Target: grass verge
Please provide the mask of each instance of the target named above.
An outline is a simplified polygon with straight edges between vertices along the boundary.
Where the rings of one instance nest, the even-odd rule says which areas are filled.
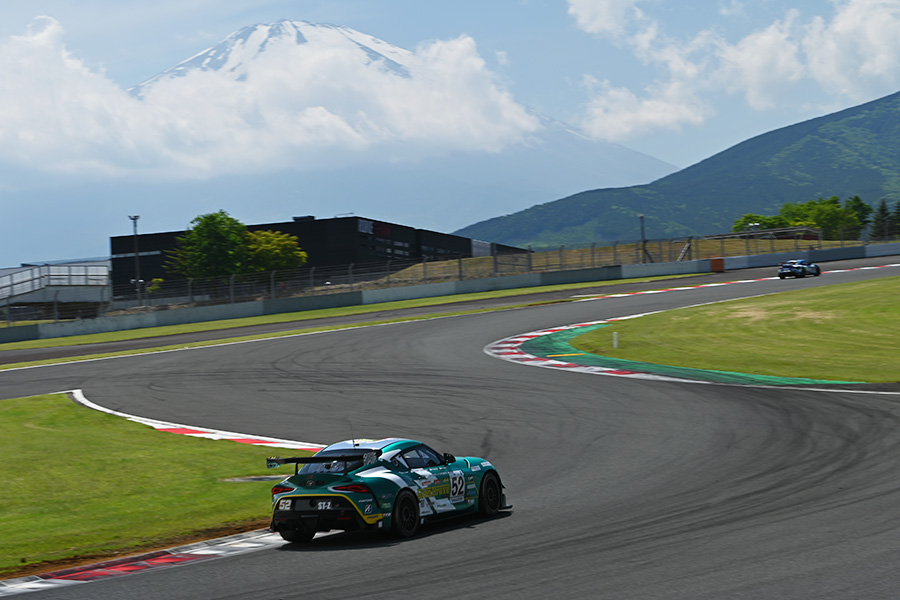
[[[865,282],[844,284],[669,311],[619,322],[572,339],[571,344],[579,350],[610,357],[667,365],[788,377],[897,383],[900,363],[900,276]],[[613,348],[613,331],[618,333],[618,348]]]
[[[266,526],[272,482],[229,482],[224,479],[293,471],[289,469],[266,471],[263,458],[280,452],[269,448],[169,434],[117,417],[86,409],[60,394],[0,401],[0,435],[7,458],[15,448],[15,460],[5,460],[0,470],[3,483],[3,509],[0,515],[0,578],[48,570],[76,559],[100,560],[207,537]]]

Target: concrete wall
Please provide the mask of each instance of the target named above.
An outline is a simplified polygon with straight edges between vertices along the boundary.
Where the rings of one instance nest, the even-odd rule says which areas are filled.
[[[0,343],[14,342],[40,339],[40,333],[38,329],[38,325],[25,325],[20,326],[0,328]]]
[[[621,265],[621,278],[634,278],[697,273],[707,273],[711,271],[710,262],[709,258],[700,260],[665,263],[654,263],[627,265]]]
[[[580,283],[594,281],[606,281],[620,279],[624,277],[630,277],[623,274],[625,267],[618,265],[595,268],[541,273],[539,285],[561,285],[575,283]],[[679,263],[684,268],[691,268],[687,263]]]
[[[865,257],[874,257],[887,256],[900,255],[900,243],[890,243],[892,244],[874,245],[865,246],[866,253]]]

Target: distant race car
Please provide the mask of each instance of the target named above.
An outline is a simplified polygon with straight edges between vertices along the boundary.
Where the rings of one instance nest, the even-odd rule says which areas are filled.
[[[778,273],[779,279],[784,279],[790,277],[802,278],[808,275],[817,276],[821,275],[821,269],[817,264],[813,264],[801,259],[799,260],[790,260],[781,264]]]
[[[288,542],[306,542],[312,539],[317,531],[380,529],[402,538],[414,536],[423,520],[470,513],[490,517],[507,508],[502,482],[496,468],[486,459],[470,457],[457,458],[450,454],[441,454],[421,442],[406,439],[388,438],[379,440],[349,440],[330,445],[311,457],[269,458],[266,466],[273,468],[286,464],[296,464],[295,472],[272,488],[273,513],[270,528]]]

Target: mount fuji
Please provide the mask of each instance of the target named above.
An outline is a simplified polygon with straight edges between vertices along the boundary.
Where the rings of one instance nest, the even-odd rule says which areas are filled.
[[[201,90],[214,105],[224,93],[243,102],[241,117],[250,125],[234,137],[253,147],[263,137],[267,145],[234,169],[251,174],[211,177],[207,187],[226,197],[254,192],[258,198],[253,215],[241,210],[248,221],[281,220],[298,213],[329,217],[339,214],[354,214],[447,232],[486,218],[516,211],[586,189],[646,183],[675,171],[675,166],[616,144],[589,140],[569,126],[519,104],[485,75],[484,66],[459,65],[478,58],[467,38],[408,51],[349,28],[296,20],[248,26],[130,90],[132,95],[152,102],[155,96],[182,89]],[[317,125],[298,127],[296,123],[315,113]],[[227,145],[239,140],[222,138],[220,142]]]
[[[159,81],[175,77],[182,77],[194,70],[228,72],[237,80],[246,81],[248,73],[273,58],[276,64],[290,74],[291,64],[277,63],[284,56],[279,54],[279,50],[290,50],[305,46],[319,50],[326,48],[355,50],[359,62],[376,69],[390,71],[402,77],[410,77],[409,67],[404,64],[414,58],[411,52],[388,44],[378,39],[346,27],[297,21],[282,20],[268,25],[259,24],[245,27],[231,34],[218,44],[199,53],[135,87],[131,91],[139,96]],[[315,50],[306,54],[312,55]]]
[[[675,166],[616,144],[589,140],[574,128],[519,103],[502,75],[502,61],[491,67],[470,36],[428,41],[408,50],[346,27],[295,20],[242,27],[215,45],[128,89],[70,59],[60,40],[58,48],[64,106],[27,125],[36,134],[16,138],[22,147],[6,152],[16,159],[0,165],[6,188],[0,190],[8,222],[28,222],[36,214],[45,214],[43,242],[6,235],[0,241],[0,257],[32,262],[108,253],[108,237],[130,232],[129,215],[141,214],[141,234],[185,229],[197,215],[223,210],[247,224],[288,221],[294,216],[330,217],[352,215],[446,232],[590,189],[645,184],[677,170]],[[53,139],[53,155],[40,143]]]

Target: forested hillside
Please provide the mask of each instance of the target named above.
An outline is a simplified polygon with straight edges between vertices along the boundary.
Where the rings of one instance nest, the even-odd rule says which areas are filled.
[[[883,197],[891,201],[900,199],[900,92],[862,105],[777,130],[752,138],[690,167],[646,185],[632,187],[591,190],[468,226],[456,232],[465,236],[512,245],[537,247],[639,239],[639,215],[645,215],[646,237],[668,237],[729,232],[735,220],[745,213],[776,214],[784,203],[834,196],[844,199],[857,195],[874,207]]]

